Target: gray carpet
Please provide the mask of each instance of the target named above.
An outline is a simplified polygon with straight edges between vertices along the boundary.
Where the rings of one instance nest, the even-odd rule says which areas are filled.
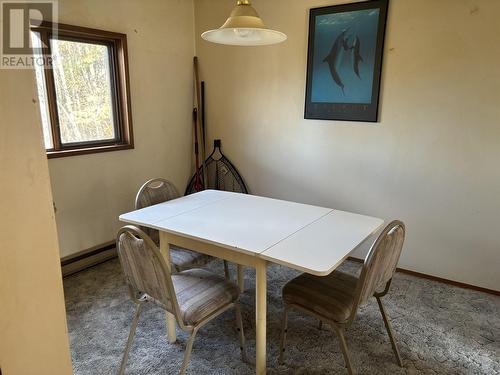
[[[389,294],[385,299],[387,311],[391,319],[405,365],[404,370],[397,366],[375,299],[361,310],[357,319],[346,334],[355,370],[365,374],[500,374],[500,297],[459,288],[402,274],[397,274]],[[64,282],[73,364],[75,374],[116,374],[134,312],[134,305],[129,300],[118,261],[113,260],[66,278]],[[292,312],[290,316],[286,365],[277,366],[277,352],[282,304],[280,291],[284,283],[295,276],[298,272],[279,266],[270,266],[268,273],[268,374],[346,374],[342,357],[335,334],[325,329],[319,331],[315,320]],[[178,329],[178,344],[169,344],[166,340],[166,330],[163,312],[155,306],[146,306],[142,315],[127,367],[127,374],[176,374],[181,366],[186,335]],[[188,370],[188,374],[254,374],[254,367],[240,361],[233,311],[228,311],[203,328],[197,336]],[[248,344],[248,352],[253,358],[255,347],[254,312],[254,271],[249,269],[246,273],[247,290],[242,297],[245,332]],[[348,262],[341,267],[350,272],[358,272],[359,264]],[[222,274],[222,264],[216,260],[210,267]]]

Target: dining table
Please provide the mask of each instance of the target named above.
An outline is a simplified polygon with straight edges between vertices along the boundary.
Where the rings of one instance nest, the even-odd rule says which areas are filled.
[[[255,366],[256,374],[266,374],[266,320],[267,268],[269,264],[277,264],[318,276],[326,276],[338,267],[354,250],[383,225],[383,219],[335,209],[253,195],[214,190],[204,190],[193,194],[120,215],[120,222],[157,229],[160,234],[160,250],[170,266],[169,248],[173,245],[195,251],[232,262],[238,265],[241,271],[243,266],[252,267],[256,270],[255,291],[256,337],[256,359]],[[175,317],[167,312],[167,334],[170,342],[175,342],[176,337]]]

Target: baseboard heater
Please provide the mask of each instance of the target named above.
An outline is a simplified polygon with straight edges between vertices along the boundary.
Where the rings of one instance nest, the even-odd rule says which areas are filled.
[[[102,244],[79,252],[63,258],[61,260],[62,275],[65,277],[114,258],[117,256],[115,241],[110,241]]]

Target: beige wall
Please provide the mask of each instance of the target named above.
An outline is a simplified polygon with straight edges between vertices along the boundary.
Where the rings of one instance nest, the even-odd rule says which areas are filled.
[[[119,32],[127,34],[130,72],[131,98],[135,146],[135,150],[129,150],[48,160],[54,197],[57,208],[56,216],[62,257],[113,240],[119,224],[117,218],[120,213],[132,210],[135,194],[140,186],[146,179],[162,176],[172,180],[182,192],[190,174],[192,86],[193,28],[193,5],[191,0],[82,0],[59,0],[59,22]]]
[[[225,151],[244,175],[253,193],[332,207],[387,218],[401,218],[408,224],[408,237],[400,265],[413,270],[493,289],[500,290],[500,239],[498,235],[500,206],[500,70],[499,22],[500,0],[391,0],[385,50],[380,124],[303,120],[307,41],[308,11],[311,7],[334,4],[336,0],[253,0],[254,5],[268,24],[286,33],[289,39],[282,45],[256,48],[229,47],[209,44],[198,38],[197,47],[203,78],[207,83],[208,127],[210,137],[222,137]],[[195,0],[196,35],[222,24],[233,6],[234,0]]]
[[[0,70],[0,244],[0,365],[4,375],[48,375],[71,374],[71,368],[57,239],[47,162],[43,145],[35,93],[34,76],[31,71]]]

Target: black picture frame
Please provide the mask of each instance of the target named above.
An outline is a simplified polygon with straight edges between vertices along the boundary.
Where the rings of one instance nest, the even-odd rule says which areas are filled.
[[[345,121],[378,122],[379,110],[380,83],[389,0],[372,0],[368,1],[315,8],[310,9],[309,22],[306,93],[304,115],[304,119],[336,120]],[[343,82],[343,76],[349,78],[350,86]],[[376,36],[372,31],[376,26]],[[362,59],[364,53],[369,57]]]

